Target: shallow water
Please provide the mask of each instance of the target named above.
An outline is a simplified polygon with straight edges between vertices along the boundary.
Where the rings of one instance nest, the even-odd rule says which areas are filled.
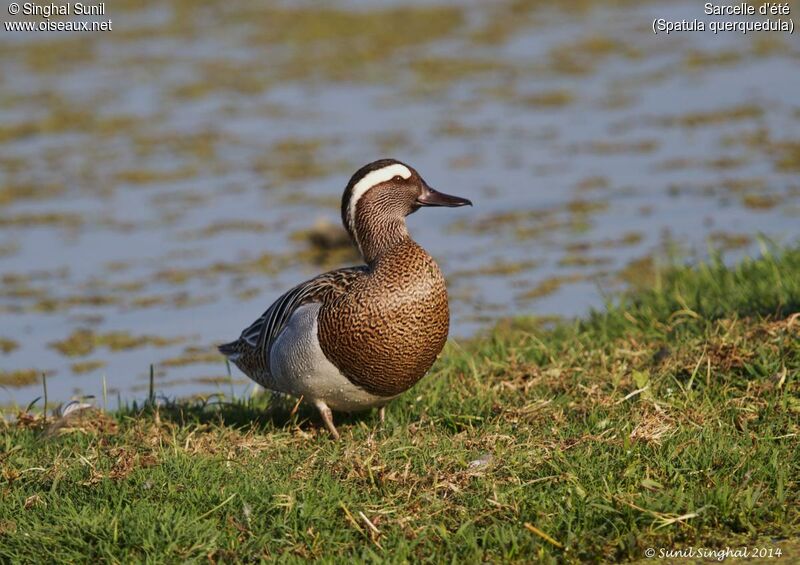
[[[146,393],[150,363],[155,365],[157,391],[170,396],[230,390],[226,370],[213,345],[233,338],[288,287],[321,271],[358,261],[347,248],[324,253],[310,247],[307,231],[322,221],[338,226],[338,201],[353,170],[373,159],[390,155],[412,163],[435,188],[473,199],[475,208],[421,211],[408,219],[414,237],[436,257],[450,281],[454,337],[469,336],[502,317],[519,314],[573,316],[602,305],[605,294],[647,275],[653,259],[676,249],[684,258],[703,257],[709,245],[726,249],[727,260],[758,252],[757,233],[786,244],[800,236],[800,72],[800,46],[794,36],[778,33],[652,35],[652,18],[703,18],[698,3],[575,2],[567,10],[527,3],[386,3],[345,2],[322,12],[310,4],[195,6],[194,2],[176,0],[142,9],[128,2],[108,7],[115,31],[103,33],[0,33],[0,353],[0,404],[26,403],[41,393],[39,374],[47,371],[49,399],[63,400],[74,394],[99,394],[105,377],[110,397],[140,398]],[[250,386],[234,368],[236,394]]]

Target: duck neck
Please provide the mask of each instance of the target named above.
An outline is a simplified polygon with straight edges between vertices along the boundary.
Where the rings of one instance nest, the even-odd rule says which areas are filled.
[[[355,233],[356,244],[360,251],[366,263],[371,266],[375,264],[378,260],[400,244],[410,240],[410,235],[406,225],[405,218],[381,218],[370,216],[363,218],[357,218],[364,221],[357,222]]]

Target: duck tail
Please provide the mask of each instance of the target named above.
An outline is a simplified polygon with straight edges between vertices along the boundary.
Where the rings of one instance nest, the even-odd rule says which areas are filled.
[[[219,352],[226,356],[230,360],[235,362],[241,354],[238,340],[236,341],[220,345],[218,347]]]

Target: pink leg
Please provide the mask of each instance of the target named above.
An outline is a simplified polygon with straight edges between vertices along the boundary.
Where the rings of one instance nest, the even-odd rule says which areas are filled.
[[[315,404],[320,413],[321,416],[326,427],[335,440],[339,440],[340,436],[334,424],[333,419],[332,412],[325,402],[321,401],[316,401]]]

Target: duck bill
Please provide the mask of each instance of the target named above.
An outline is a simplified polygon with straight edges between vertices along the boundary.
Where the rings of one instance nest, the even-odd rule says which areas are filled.
[[[472,202],[466,198],[450,195],[437,191],[430,187],[426,186],[423,193],[417,199],[417,203],[419,206],[442,207],[458,207],[468,205],[472,206]]]

